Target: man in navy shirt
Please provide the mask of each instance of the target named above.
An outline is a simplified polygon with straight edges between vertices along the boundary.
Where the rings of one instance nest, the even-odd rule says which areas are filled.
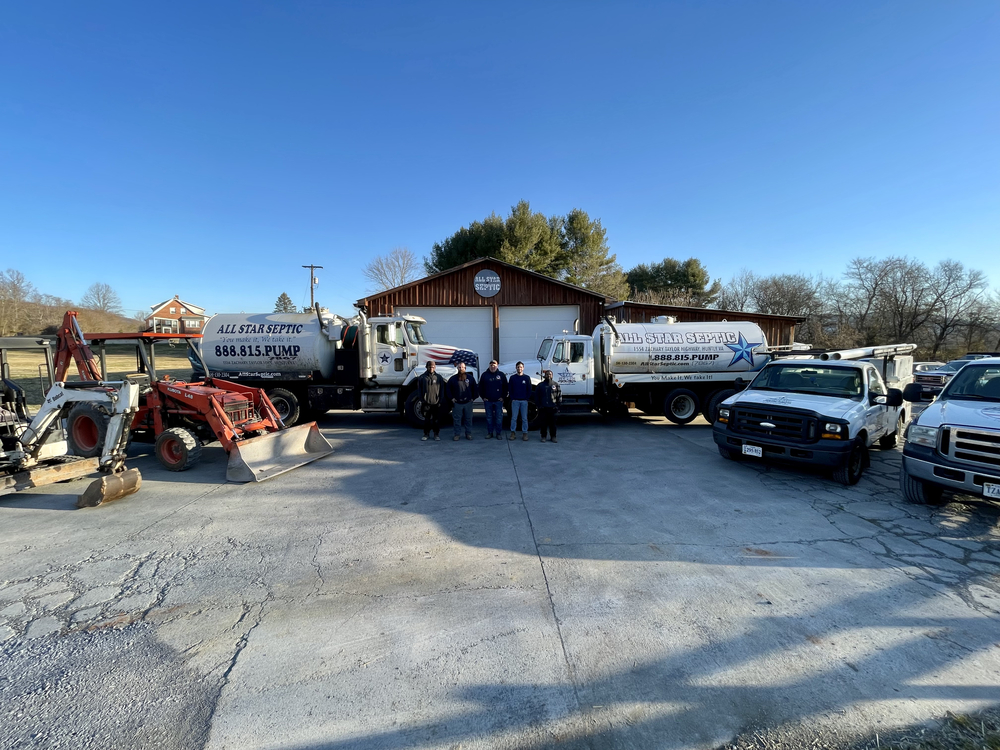
[[[466,367],[464,362],[459,362],[457,366],[458,372],[449,379],[447,385],[447,392],[449,397],[454,404],[453,413],[453,423],[454,433],[453,440],[458,441],[464,428],[466,439],[472,440],[472,413],[473,403],[478,397],[478,391],[474,376],[470,373],[466,373]]]
[[[498,439],[502,437],[503,403],[508,394],[508,382],[505,373],[498,370],[498,364],[495,359],[490,361],[488,370],[482,374],[479,384],[479,392],[484,402],[486,417],[487,434],[486,439],[492,439],[495,434]]]
[[[508,388],[511,401],[510,441],[515,439],[518,414],[521,418],[523,440],[528,441],[528,420],[527,416],[528,408],[528,402],[531,396],[532,387],[530,377],[524,374],[524,362],[518,361],[516,365],[516,374],[510,377]]]

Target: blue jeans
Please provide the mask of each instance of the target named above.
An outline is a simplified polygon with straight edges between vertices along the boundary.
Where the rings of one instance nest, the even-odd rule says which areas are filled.
[[[528,429],[528,400],[513,400],[511,403],[511,416],[510,429],[512,433],[516,431],[516,427],[518,415],[521,414],[522,426],[522,433],[527,433]]]
[[[502,401],[484,401],[485,412],[486,416],[486,426],[488,434],[500,436],[503,431],[503,405]]]
[[[455,403],[453,410],[453,420],[454,436],[461,436],[463,426],[466,435],[472,436],[472,422],[473,406],[472,401],[464,404]]]

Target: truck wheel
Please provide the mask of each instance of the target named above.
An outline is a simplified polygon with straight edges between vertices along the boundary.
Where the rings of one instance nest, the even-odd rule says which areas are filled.
[[[733,450],[723,446],[719,445],[718,450],[721,456],[726,459],[732,461],[741,461],[741,454]]]
[[[157,439],[155,445],[155,455],[163,467],[170,471],[184,471],[192,467],[200,460],[201,452],[201,444],[193,433],[186,428],[174,427],[163,431]]]
[[[423,403],[418,391],[413,391],[407,398],[405,402],[404,409],[405,418],[411,426],[422,429],[424,424]]]
[[[679,425],[687,424],[698,416],[699,408],[699,400],[697,395],[692,391],[683,388],[670,391],[664,401],[664,414],[668,420]]]
[[[903,468],[900,472],[900,489],[904,499],[911,503],[921,505],[938,505],[943,504],[943,489],[939,486],[911,477]]]
[[[899,415],[896,425],[896,430],[892,433],[879,438],[879,446],[881,450],[894,449],[897,445],[899,437],[904,428],[904,414]]]
[[[835,481],[848,486],[856,484],[860,479],[863,473],[866,462],[866,453],[867,449],[863,442],[858,439],[854,444],[845,463],[833,471],[833,477]]]
[[[722,389],[714,393],[708,398],[706,407],[703,411],[703,415],[710,424],[714,424],[718,417],[718,413],[720,405],[726,399],[735,394],[735,389]]]
[[[109,415],[102,413],[95,404],[83,402],[75,405],[71,408],[67,420],[67,441],[70,452],[74,455],[88,458],[101,456],[110,419]]]
[[[294,425],[299,421],[302,411],[299,400],[292,392],[282,388],[275,388],[266,391],[266,394],[271,401],[285,426],[289,427]]]

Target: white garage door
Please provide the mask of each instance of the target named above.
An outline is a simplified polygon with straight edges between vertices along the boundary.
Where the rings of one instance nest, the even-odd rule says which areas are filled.
[[[565,330],[574,333],[579,314],[579,307],[575,305],[566,306],[524,307],[499,307],[499,320],[500,358],[501,362],[510,362],[520,360],[530,363],[536,356],[541,340],[547,336],[561,333]]]
[[[481,368],[485,369],[492,357],[493,345],[493,309],[488,307],[396,307],[396,314],[410,314],[425,318],[428,322],[424,329],[425,338],[432,343],[449,345],[474,351],[479,355]]]

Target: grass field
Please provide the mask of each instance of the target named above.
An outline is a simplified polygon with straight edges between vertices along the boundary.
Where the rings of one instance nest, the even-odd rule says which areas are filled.
[[[49,384],[38,376],[45,373],[44,356],[41,352],[9,351],[7,357],[10,371],[8,377],[24,389],[30,406],[35,407],[41,404],[43,395]],[[157,345],[156,350],[156,369],[158,375],[168,374],[172,377],[183,380],[191,379],[192,371],[186,355],[187,346],[177,346]],[[108,380],[122,379],[123,375],[139,372],[133,347],[109,347],[107,351]],[[74,363],[70,368],[67,380],[80,380]]]

